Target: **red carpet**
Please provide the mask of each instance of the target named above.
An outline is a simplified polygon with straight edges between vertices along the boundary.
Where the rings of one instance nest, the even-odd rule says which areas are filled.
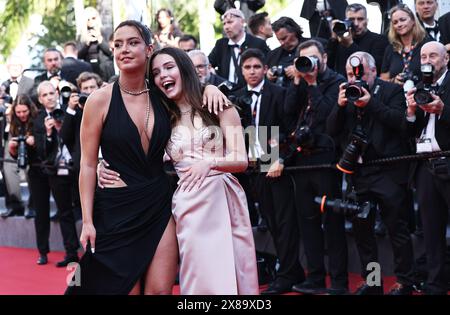
[[[34,249],[25,249],[0,247],[0,295],[59,295],[64,293],[66,286],[66,279],[70,272],[64,268],[56,268],[55,263],[63,259],[64,252],[53,252],[48,255],[49,263],[43,266],[39,266],[35,263],[38,257],[38,252]],[[350,287],[352,293],[361,281],[358,275],[350,274]],[[384,277],[385,292],[395,283],[395,277]],[[177,285],[174,289],[174,294],[179,294],[179,288]],[[268,286],[262,286],[261,290],[265,289]]]

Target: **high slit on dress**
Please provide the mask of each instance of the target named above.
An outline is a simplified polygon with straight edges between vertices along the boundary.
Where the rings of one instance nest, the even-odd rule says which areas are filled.
[[[168,178],[163,169],[163,153],[170,135],[170,120],[167,110],[151,90],[150,97],[154,113],[155,123],[147,154],[143,150],[139,132],[127,111],[117,82],[113,86],[112,96],[108,112],[104,124],[100,141],[103,157],[110,164],[110,168],[121,174],[121,178],[128,186],[115,188],[96,189],[94,198],[93,221],[97,233],[96,237],[95,254],[92,254],[89,247],[80,262],[81,286],[69,286],[65,294],[128,294],[148,269],[171,216],[171,190]]]

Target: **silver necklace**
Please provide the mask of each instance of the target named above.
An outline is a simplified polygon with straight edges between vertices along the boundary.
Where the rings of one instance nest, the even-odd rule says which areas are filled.
[[[120,80],[117,80],[119,86],[122,91],[130,95],[137,96],[138,96],[145,93],[149,92],[150,90],[147,86],[147,81],[145,81],[146,85],[146,89],[140,91],[134,92],[135,91],[130,91],[126,89],[121,85]]]
[[[145,133],[148,139],[148,126],[150,115],[150,97],[147,93],[147,102],[146,117],[144,129]]]

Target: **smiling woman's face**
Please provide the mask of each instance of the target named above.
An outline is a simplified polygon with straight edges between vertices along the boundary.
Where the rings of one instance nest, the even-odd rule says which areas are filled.
[[[180,72],[178,67],[173,57],[167,54],[159,54],[153,59],[152,66],[152,73],[154,78],[155,84],[168,98],[176,102],[182,98],[182,85]]]

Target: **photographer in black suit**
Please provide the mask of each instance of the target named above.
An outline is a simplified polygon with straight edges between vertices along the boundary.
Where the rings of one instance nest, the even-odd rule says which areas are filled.
[[[347,258],[347,248],[344,225],[344,216],[331,211],[322,216],[318,206],[313,202],[316,196],[326,195],[332,198],[340,195],[340,174],[333,169],[298,171],[294,172],[296,203],[307,261],[308,274],[306,280],[293,286],[293,291],[309,294],[317,294],[326,292],[325,241],[327,245],[327,249],[329,260],[329,270],[331,281],[330,294],[345,294],[348,289]],[[339,84],[345,81],[343,77],[327,67],[327,56],[321,43],[315,40],[309,40],[299,45],[299,57],[296,63],[296,72],[294,83],[288,90],[285,101],[285,112],[295,118],[297,125],[294,132],[295,146],[291,162],[296,166],[327,163],[333,163],[337,158],[334,140],[325,133],[326,120],[338,96]],[[299,61],[304,61],[309,67],[299,67]]]
[[[52,83],[48,81],[42,81],[37,88],[39,100],[43,107],[34,120],[33,129],[38,160],[42,162],[42,168],[36,169],[32,175],[34,179],[32,186],[34,202],[36,209],[36,217],[35,221],[37,245],[40,255],[37,264],[42,265],[48,262],[47,255],[50,250],[49,245],[50,221],[50,191],[53,195],[59,212],[59,222],[66,252],[65,260],[57,263],[57,267],[63,267],[70,263],[78,261],[77,251],[79,246],[72,208],[72,197],[71,193],[73,174],[69,169],[59,167],[70,165],[71,157],[59,134],[64,116],[64,111],[57,109],[56,90]]]
[[[261,214],[267,222],[268,228],[272,236],[280,265],[274,280],[262,294],[279,294],[291,291],[292,285],[303,281],[305,277],[299,258],[299,231],[296,218],[295,204],[293,198],[293,184],[291,175],[283,172],[284,166],[282,160],[278,159],[277,151],[280,143],[284,142],[291,124],[290,116],[286,115],[283,108],[285,93],[284,89],[275,85],[264,79],[267,69],[264,63],[264,55],[259,49],[249,49],[242,54],[242,72],[247,86],[235,93],[240,98],[250,97],[251,103],[240,102],[240,115],[242,119],[242,124],[250,137],[247,143],[250,164],[260,166],[265,172],[252,176],[259,204],[259,209]]]
[[[81,218],[81,209],[79,191],[78,180],[80,168],[81,151],[80,140],[80,131],[84,105],[89,95],[94,91],[102,87],[103,81],[98,74],[91,72],[82,72],[77,79],[78,88],[80,93],[72,91],[68,104],[60,132],[60,136],[64,143],[67,147],[72,157],[74,178],[72,190],[75,218],[77,219]]]
[[[303,32],[301,28],[292,18],[286,17],[282,17],[272,24],[272,28],[276,36],[280,43],[281,46],[271,51],[267,54],[266,63],[269,68],[267,72],[267,78],[272,82],[280,86],[287,87],[290,85],[295,75],[295,68],[293,64],[299,44],[307,40],[302,36]]]
[[[332,34],[327,47],[328,57],[328,65],[337,72],[343,75],[346,74],[345,64],[349,56],[356,51],[365,51],[372,55],[375,59],[378,73],[380,72],[385,49],[389,44],[388,40],[386,36],[374,33],[368,30],[368,20],[366,7],[360,4],[355,3],[347,6],[345,13],[346,17],[346,21],[351,22],[351,25],[347,25],[349,29],[344,31],[339,27],[345,25],[340,21],[335,19],[332,23],[333,27]],[[335,28],[337,22],[341,23]]]
[[[405,98],[401,86],[380,80],[377,76],[375,60],[371,55],[365,52],[356,52],[350,56],[347,62],[347,76],[350,86],[345,83],[340,85],[339,97],[327,121],[328,132],[333,136],[341,136],[344,153],[337,167],[350,175],[350,185],[354,187],[359,202],[370,201],[379,205],[382,219],[387,228],[393,250],[395,271],[398,281],[389,293],[395,295],[410,295],[413,290],[413,250],[407,222],[407,193],[408,163],[404,163],[359,167],[355,164],[365,161],[408,154],[409,150],[405,133],[402,124],[404,117]],[[367,270],[369,263],[378,262],[377,246],[374,233],[375,211],[373,207],[366,218],[355,217],[352,222],[354,235],[361,261],[362,277],[367,281],[357,289],[356,294],[361,295],[383,294],[383,284],[368,282],[367,277],[371,269]]]
[[[244,23],[245,22],[243,13],[239,10],[235,9],[229,9],[222,17],[224,31],[227,37],[222,38],[217,41],[209,56],[209,60],[213,68],[217,68],[217,74],[236,85],[236,88],[240,88],[244,86],[245,82],[242,76],[240,65],[240,56],[247,48],[259,48],[265,55],[270,50],[265,41],[250,34],[245,32]]]
[[[450,150],[450,74],[447,67],[449,57],[444,46],[440,43],[433,41],[423,45],[421,52],[421,59],[424,84],[418,86],[407,93],[407,101],[408,105],[406,119],[406,124],[411,136],[417,139],[416,153]],[[448,290],[445,277],[446,247],[446,230],[448,219],[448,212],[450,208],[450,157],[419,161],[413,169],[412,175],[417,191],[417,197],[423,225],[427,263],[428,276],[424,290],[426,294],[439,294],[446,295]],[[426,73],[423,71],[430,67]]]

